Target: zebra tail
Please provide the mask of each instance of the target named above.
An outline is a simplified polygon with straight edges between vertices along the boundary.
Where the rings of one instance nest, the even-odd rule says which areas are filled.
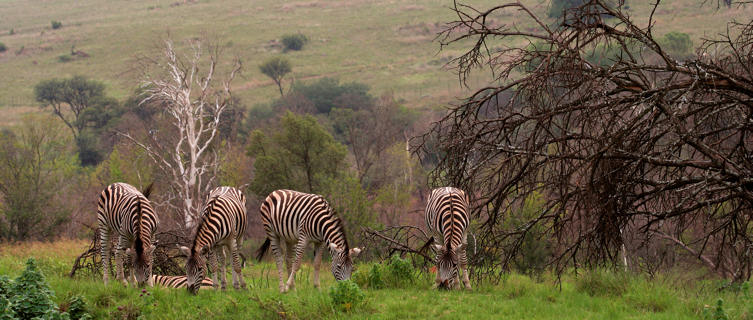
[[[142,192],[143,196],[148,199],[150,196],[154,182],[151,182]]]
[[[270,246],[271,242],[269,238],[266,238],[264,243],[262,245],[256,252],[256,257],[257,261],[261,261],[261,260],[265,254],[268,250]]]

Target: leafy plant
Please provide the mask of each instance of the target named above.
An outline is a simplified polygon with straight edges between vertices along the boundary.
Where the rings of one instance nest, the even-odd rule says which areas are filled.
[[[680,59],[687,58],[692,56],[693,43],[688,34],[680,32],[669,32],[659,39],[659,43],[668,53],[676,58]]]
[[[716,303],[715,307],[708,307],[704,308],[703,313],[703,320],[730,320],[729,316],[726,312],[723,307],[723,299],[719,298]]]
[[[303,49],[304,45],[308,42],[308,38],[304,35],[300,33],[295,34],[289,34],[282,37],[281,41],[284,47],[284,51],[295,50],[293,51],[298,51]]]
[[[387,279],[388,277],[387,283],[392,287],[401,287],[406,284],[411,284],[415,283],[416,277],[416,273],[411,263],[406,259],[401,258],[399,255],[392,255],[386,267]]]
[[[365,294],[353,280],[345,280],[343,281],[339,281],[329,289],[329,295],[332,300],[333,305],[339,310],[347,312],[360,305],[365,299]]]
[[[60,29],[62,26],[62,22],[54,20],[53,21],[52,19],[51,24],[52,29]]]

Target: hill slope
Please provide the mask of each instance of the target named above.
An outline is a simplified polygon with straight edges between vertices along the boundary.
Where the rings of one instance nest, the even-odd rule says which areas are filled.
[[[0,126],[8,126],[25,112],[38,112],[33,97],[33,86],[41,80],[78,74],[105,81],[109,94],[122,98],[129,94],[138,83],[137,73],[131,72],[136,56],[152,53],[160,39],[169,34],[177,40],[204,35],[220,39],[229,54],[241,56],[245,64],[245,74],[236,83],[236,92],[247,105],[267,101],[277,95],[274,84],[258,71],[258,63],[281,52],[269,43],[288,33],[302,32],[311,39],[304,51],[285,53],[293,64],[294,78],[299,81],[325,76],[337,77],[345,81],[359,81],[372,86],[374,93],[392,92],[411,106],[425,107],[443,105],[467,94],[469,90],[459,87],[455,74],[442,68],[443,63],[459,53],[462,47],[455,47],[439,52],[439,46],[433,39],[444,23],[452,20],[451,1],[418,0],[410,1],[380,0],[279,2],[274,0],[249,1],[237,0],[158,1],[150,0],[115,1],[83,0],[7,0],[0,3],[0,39],[8,48],[0,57]],[[753,8],[718,9],[712,4],[701,5],[701,0],[678,0],[661,6],[656,15],[656,33],[679,31],[689,33],[694,40],[723,31],[726,22],[733,18],[746,19],[753,13]],[[631,13],[645,21],[649,13],[649,1],[629,1]],[[90,56],[67,62],[60,62],[58,56],[70,54],[72,46]],[[530,0],[524,1],[543,14],[548,8],[548,1]],[[467,2],[476,8],[486,8],[504,1],[475,0]],[[51,27],[51,20],[61,21],[64,27],[53,31]],[[516,16],[497,17],[505,23],[513,22]],[[470,87],[483,84],[480,76]]]

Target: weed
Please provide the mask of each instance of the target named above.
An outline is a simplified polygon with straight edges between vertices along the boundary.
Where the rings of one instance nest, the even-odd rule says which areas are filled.
[[[360,305],[365,299],[365,294],[356,283],[350,280],[345,280],[338,282],[330,288],[329,293],[332,302],[336,309],[347,312]]]
[[[719,298],[716,303],[716,307],[708,307],[704,308],[703,313],[703,320],[728,320],[730,319],[723,307],[723,299]]]

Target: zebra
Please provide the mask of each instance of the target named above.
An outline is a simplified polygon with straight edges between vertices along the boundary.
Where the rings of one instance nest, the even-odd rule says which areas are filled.
[[[115,249],[116,276],[124,285],[128,285],[128,281],[134,279],[139,286],[146,284],[153,286],[151,274],[152,270],[152,253],[155,248],[152,239],[155,233],[159,220],[148,199],[153,184],[149,185],[143,192],[139,192],[135,187],[125,183],[113,183],[104,189],[99,197],[97,213],[101,247],[100,249],[103,263],[103,275],[105,286],[109,281],[111,236],[118,234],[118,242]],[[125,279],[123,271],[123,250],[130,262],[130,274],[128,280]]]
[[[162,287],[171,288],[181,288],[186,287],[187,277],[185,276],[176,276],[156,275],[152,275],[152,280],[154,284]],[[201,287],[213,287],[214,283],[210,278],[206,278],[201,281]]]
[[[283,293],[295,288],[295,273],[299,269],[303,253],[309,242],[315,243],[314,271],[313,280],[315,289],[319,287],[319,269],[324,249],[328,248],[332,257],[332,263],[331,270],[336,280],[345,280],[350,278],[352,270],[352,259],[362,251],[358,248],[349,248],[342,220],[337,215],[327,201],[320,195],[303,193],[290,190],[277,190],[268,195],[262,204],[260,210],[264,228],[267,236],[263,244],[256,253],[257,260],[261,260],[270,247],[275,257],[279,280],[279,290]],[[283,261],[283,254],[285,254],[287,269],[287,282],[284,282]]]
[[[433,243],[433,248],[436,254],[437,272],[435,283],[440,288],[453,288],[458,277],[458,263],[463,270],[463,282],[466,289],[471,289],[466,255],[467,239],[467,229],[469,222],[469,216],[467,210],[469,206],[469,201],[465,192],[459,189],[450,187],[434,188],[429,198],[425,212],[426,223],[433,236],[426,245],[434,242],[435,237],[439,237],[443,240],[442,244]]]
[[[219,267],[214,269],[214,284],[217,289],[218,272],[221,277],[221,287],[224,291],[226,286],[225,253],[223,246],[231,253],[233,266],[233,287],[237,289],[247,287],[241,273],[241,267],[238,249],[241,244],[243,235],[247,226],[246,209],[246,198],[240,190],[232,187],[219,187],[212,190],[207,198],[200,223],[197,227],[193,242],[190,248],[181,245],[180,249],[188,258],[186,264],[187,290],[193,294],[196,294],[206,273],[207,260],[212,260],[214,256]],[[213,267],[211,261],[209,267]]]

